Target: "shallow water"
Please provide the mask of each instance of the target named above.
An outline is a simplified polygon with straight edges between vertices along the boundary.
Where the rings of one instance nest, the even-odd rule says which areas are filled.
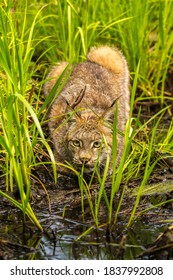
[[[44,229],[44,233],[40,233],[28,220],[23,227],[22,216],[20,211],[15,208],[7,201],[3,198],[0,203],[0,259],[55,259],[59,260],[88,259],[102,259],[106,260],[113,259],[126,259],[151,258],[160,259],[162,255],[156,255],[150,254],[143,256],[140,255],[148,248],[152,247],[157,237],[166,230],[172,219],[173,222],[173,213],[170,203],[163,207],[153,209],[147,212],[138,218],[130,229],[126,228],[127,219],[127,214],[129,210],[129,202],[131,199],[124,202],[116,225],[109,235],[106,226],[100,227],[97,231],[93,230],[88,234],[77,241],[78,237],[93,224],[89,211],[82,220],[80,205],[73,207],[70,205],[65,212],[65,216],[63,219],[62,214],[64,210],[63,205],[63,201],[59,204],[58,199],[61,190],[51,190],[51,214],[49,211],[49,206],[46,200],[42,200],[38,203],[33,202],[33,206],[38,218]],[[102,222],[106,221],[106,212],[103,207],[101,217]],[[150,204],[149,197],[144,198],[143,204]],[[165,258],[172,258],[172,248]],[[74,201],[74,193],[72,197]]]

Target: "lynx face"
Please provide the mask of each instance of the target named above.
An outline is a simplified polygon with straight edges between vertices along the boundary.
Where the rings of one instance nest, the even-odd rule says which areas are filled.
[[[70,127],[69,132],[67,138],[67,147],[71,160],[71,162],[76,170],[80,171],[84,163],[84,173],[89,173],[93,171],[97,164],[99,169],[103,169],[107,155],[111,153],[111,145],[109,137],[106,139],[107,145],[106,144],[103,135],[104,135],[102,129],[101,125],[97,125],[91,122],[90,123],[74,124]]]

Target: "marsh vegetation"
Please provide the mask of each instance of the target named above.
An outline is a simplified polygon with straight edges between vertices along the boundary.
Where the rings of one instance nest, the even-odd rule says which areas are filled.
[[[173,176],[173,124],[172,120],[173,84],[173,1],[152,0],[140,1],[136,0],[130,1],[69,0],[59,1],[24,1],[3,0],[0,5],[0,186],[0,193],[5,212],[6,203],[11,203],[21,211],[24,223],[28,224],[29,219],[40,231],[45,230],[45,224],[40,215],[41,208],[46,206],[48,212],[52,203],[57,203],[61,210],[57,216],[65,218],[72,206],[70,201],[76,200],[79,207],[81,221],[86,222],[85,226],[75,236],[78,240],[95,229],[115,233],[115,227],[125,214],[123,225],[124,230],[130,229],[142,216],[157,208],[157,215],[172,206]],[[67,178],[60,178],[56,171],[56,164],[47,127],[47,109],[61,89],[61,77],[48,98],[44,98],[42,90],[49,67],[58,61],[67,61],[72,64],[84,60],[90,47],[107,44],[120,48],[128,61],[131,77],[131,105],[130,116],[125,135],[125,149],[119,167],[114,166],[114,171],[112,177],[108,178],[108,171],[109,157],[102,177],[95,169],[94,173],[97,178],[97,184],[93,180],[94,176],[87,182],[83,177],[83,171],[78,172],[68,165],[78,179],[74,184]],[[163,231],[164,225],[171,224],[173,220],[171,215],[166,216],[161,215],[157,222],[161,222]],[[116,129],[114,129],[113,136],[115,143],[112,155],[115,163],[116,153]],[[36,209],[39,188],[44,203]],[[159,183],[163,181],[168,181],[167,185],[155,184],[150,188],[149,183]],[[51,195],[52,189],[56,190],[56,195]],[[147,196],[152,197],[149,204],[147,200]],[[61,193],[60,199],[54,199]],[[88,219],[87,215],[88,211],[91,215]],[[66,200],[72,192],[72,197]],[[130,135],[130,126],[133,127]],[[64,205],[61,204],[64,196]],[[128,202],[128,212],[126,207]]]

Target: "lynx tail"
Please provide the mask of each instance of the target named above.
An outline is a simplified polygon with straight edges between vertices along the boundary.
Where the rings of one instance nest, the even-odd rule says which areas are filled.
[[[110,70],[116,74],[120,74],[120,75],[124,74],[124,72],[128,71],[127,68],[126,62],[124,57],[121,53],[120,51],[115,48],[112,48],[108,46],[103,46],[101,47],[95,48],[95,47],[91,49],[87,56],[87,59],[88,61],[96,63]]]

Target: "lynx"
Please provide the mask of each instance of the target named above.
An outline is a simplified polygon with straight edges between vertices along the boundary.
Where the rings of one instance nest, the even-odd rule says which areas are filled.
[[[49,127],[55,150],[55,157],[57,161],[62,163],[68,162],[79,172],[84,164],[84,172],[87,174],[91,173],[97,164],[100,171],[104,170],[105,162],[108,155],[111,157],[112,151],[112,136],[114,115],[117,107],[115,104],[118,103],[118,112],[117,131],[124,132],[126,123],[129,116],[129,100],[130,96],[129,89],[129,73],[127,63],[121,52],[115,48],[107,46],[100,47],[91,49],[87,56],[87,61],[79,63],[73,66],[70,76],[65,86],[56,99],[51,107],[49,117]],[[60,76],[69,63],[62,62],[54,66],[48,75],[47,80],[44,86],[44,94],[47,97]],[[124,147],[122,134],[117,133],[117,152],[116,163],[119,164]],[[112,165],[110,162],[109,173],[112,174]]]

